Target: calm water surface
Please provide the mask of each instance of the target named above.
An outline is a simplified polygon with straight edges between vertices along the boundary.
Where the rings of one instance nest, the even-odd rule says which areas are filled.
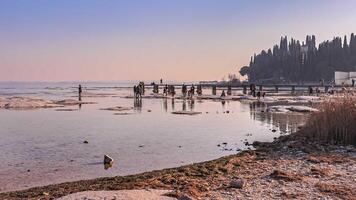
[[[97,104],[82,105],[79,111],[55,111],[55,109],[19,110],[0,110],[0,188],[0,192],[69,181],[119,175],[125,175],[177,166],[214,159],[223,156],[236,153],[240,150],[248,148],[243,142],[264,141],[272,141],[274,137],[295,131],[297,127],[304,122],[306,116],[266,113],[261,111],[265,105],[254,103],[231,101],[224,102],[207,100],[197,101],[190,101],[166,99],[143,99],[142,104],[138,106],[133,99],[123,97],[131,93],[131,89],[120,87],[133,85],[129,83],[84,83],[85,90],[94,93],[111,93],[109,97],[84,98],[83,100],[97,102]],[[0,96],[26,96],[39,97],[47,99],[60,99],[73,98],[76,94],[76,83],[0,83]],[[114,115],[115,112],[99,109],[113,106],[122,106],[135,107],[132,115]],[[176,115],[170,114],[173,110],[177,111],[182,109],[199,111],[204,114],[194,116]],[[102,161],[106,153],[115,159],[114,166],[105,171]],[[228,145],[218,145],[226,142]],[[83,144],[86,139],[89,143]],[[74,105],[72,108],[80,108]],[[272,129],[278,130],[272,133]]]

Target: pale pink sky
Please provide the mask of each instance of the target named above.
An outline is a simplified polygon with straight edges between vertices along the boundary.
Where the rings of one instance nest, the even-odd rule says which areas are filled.
[[[169,1],[175,3],[165,3],[165,1],[151,1],[147,4],[142,1],[94,1],[24,1],[17,3],[6,0],[0,2],[0,81],[66,81],[156,80],[160,79],[183,81],[218,80],[230,73],[237,73],[240,67],[249,63],[250,56],[279,42],[280,37],[285,35],[303,40],[307,34],[315,34],[319,42],[337,36],[349,35],[356,30],[355,1],[347,1],[325,0],[288,2],[274,0],[269,2],[263,1]]]

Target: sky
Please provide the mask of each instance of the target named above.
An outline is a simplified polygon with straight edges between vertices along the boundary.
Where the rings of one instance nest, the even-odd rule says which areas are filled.
[[[339,36],[349,35],[356,30],[356,1],[352,0],[230,0],[0,0],[0,81],[105,81],[128,80],[165,80],[184,81],[219,80],[231,73],[238,74],[239,68],[249,63],[250,56],[279,43],[281,35],[304,40],[306,35],[315,34],[318,43]]]

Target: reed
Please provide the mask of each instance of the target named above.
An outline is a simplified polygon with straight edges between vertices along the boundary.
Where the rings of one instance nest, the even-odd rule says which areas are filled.
[[[320,112],[313,113],[310,117],[305,126],[301,132],[308,138],[312,140],[324,143],[350,145],[348,144],[356,145],[356,98],[350,95],[336,100],[331,100],[322,104],[319,108]]]

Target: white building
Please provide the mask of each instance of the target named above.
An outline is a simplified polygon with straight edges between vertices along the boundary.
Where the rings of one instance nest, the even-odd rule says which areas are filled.
[[[352,80],[355,80],[356,82],[356,72],[345,72],[335,71],[335,84],[338,85],[350,85],[352,84]]]

